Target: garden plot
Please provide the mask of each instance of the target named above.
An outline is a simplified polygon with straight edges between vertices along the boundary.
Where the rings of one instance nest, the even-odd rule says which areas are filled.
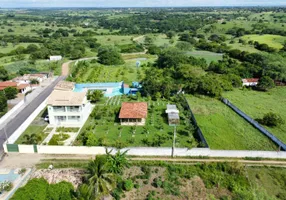
[[[108,99],[105,105],[96,105],[93,112],[84,126],[74,145],[85,146],[114,146],[120,148],[130,146],[154,146],[171,147],[173,141],[174,127],[168,125],[167,115],[165,112],[168,102],[164,100],[153,101],[145,98],[133,96],[129,97],[125,96],[119,96]],[[122,102],[148,102],[148,114],[145,126],[121,126],[118,117]],[[177,132],[176,147],[187,147],[191,148],[197,146],[197,142],[193,136],[194,130],[189,123],[189,119],[184,114],[182,109],[181,112],[181,122],[177,127]]]

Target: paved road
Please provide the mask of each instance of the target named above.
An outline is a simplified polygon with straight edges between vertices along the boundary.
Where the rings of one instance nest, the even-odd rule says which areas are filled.
[[[65,79],[67,77],[65,76],[60,76],[50,85],[44,90],[23,109],[15,118],[6,125],[6,129],[7,137],[10,137],[14,132],[28,117],[31,113],[33,113],[36,108],[50,95],[54,88],[56,84],[60,81]],[[6,136],[5,133],[4,128],[0,130],[0,156],[3,152],[3,144],[6,140]]]

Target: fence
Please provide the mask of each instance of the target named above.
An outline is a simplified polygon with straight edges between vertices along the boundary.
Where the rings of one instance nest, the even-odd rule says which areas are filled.
[[[223,103],[225,103],[227,105],[252,125],[262,133],[272,140],[272,141],[280,147],[285,151],[286,151],[286,145],[263,127],[257,122],[253,119],[247,115],[235,106],[228,100],[224,98],[222,98]]]
[[[195,127],[198,135],[204,147],[209,148],[209,146],[200,128],[197,123],[196,119],[193,113],[187,100],[184,95],[183,97],[182,95],[182,97],[184,100],[191,115],[192,120]]]
[[[24,104],[24,100],[22,100],[3,116],[0,118],[0,124],[1,124],[6,120],[17,111],[18,111],[19,108]]]
[[[4,148],[6,153],[15,153],[38,154],[46,154],[69,155],[102,155],[106,153],[106,147],[98,147],[76,146],[58,146],[36,145],[26,145],[8,144],[4,143]],[[174,156],[181,157],[208,157],[239,158],[243,158],[247,157],[252,158],[259,158],[286,159],[286,152],[282,151],[281,152],[271,151],[254,151],[232,150],[212,150],[208,148],[195,148],[191,149],[185,148],[175,148]],[[121,149],[122,152],[128,150],[127,155],[132,156],[172,156],[172,147],[131,147],[127,148]],[[112,154],[116,153],[117,149],[110,147],[107,148],[108,151],[112,150]],[[15,145],[18,147],[13,147],[12,152],[10,146]]]

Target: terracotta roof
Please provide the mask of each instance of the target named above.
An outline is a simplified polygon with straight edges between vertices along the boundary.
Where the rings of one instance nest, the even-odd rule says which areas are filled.
[[[4,82],[0,82],[0,90],[3,90],[8,87],[15,87],[16,88],[17,87],[17,83],[16,82],[6,81]]]
[[[20,90],[30,86],[29,84],[21,84],[16,87]]]
[[[82,92],[64,91],[54,90],[48,98],[47,103],[48,105],[59,106],[67,106],[72,105],[70,106],[77,105],[82,105],[85,99],[86,93],[87,92]]]
[[[122,105],[119,116],[119,118],[132,119],[146,118],[147,116],[148,111],[147,107],[148,107],[146,102],[123,102]]]
[[[242,80],[244,83],[257,82],[259,81],[259,78],[248,78],[246,79],[242,79]]]
[[[73,82],[64,81],[60,81],[55,87],[54,89],[57,90],[72,91],[74,89],[75,85]]]

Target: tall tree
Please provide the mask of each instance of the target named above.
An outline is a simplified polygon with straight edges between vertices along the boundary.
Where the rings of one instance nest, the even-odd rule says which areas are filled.
[[[12,87],[8,87],[4,89],[4,93],[7,99],[10,100],[16,98],[17,94],[18,94],[18,90],[16,88]]]
[[[114,186],[115,184],[115,178],[114,174],[109,172],[108,168],[107,157],[105,156],[97,156],[95,160],[91,161],[88,165],[87,170],[87,175],[86,175],[91,192],[92,196],[95,198],[101,197],[108,194]]]
[[[5,81],[9,79],[9,75],[7,70],[2,66],[0,66],[0,79],[1,81]]]
[[[102,46],[104,47],[100,47],[98,51],[98,62],[105,65],[117,65],[124,64],[123,58],[121,56],[120,52],[115,48],[111,46]]]

